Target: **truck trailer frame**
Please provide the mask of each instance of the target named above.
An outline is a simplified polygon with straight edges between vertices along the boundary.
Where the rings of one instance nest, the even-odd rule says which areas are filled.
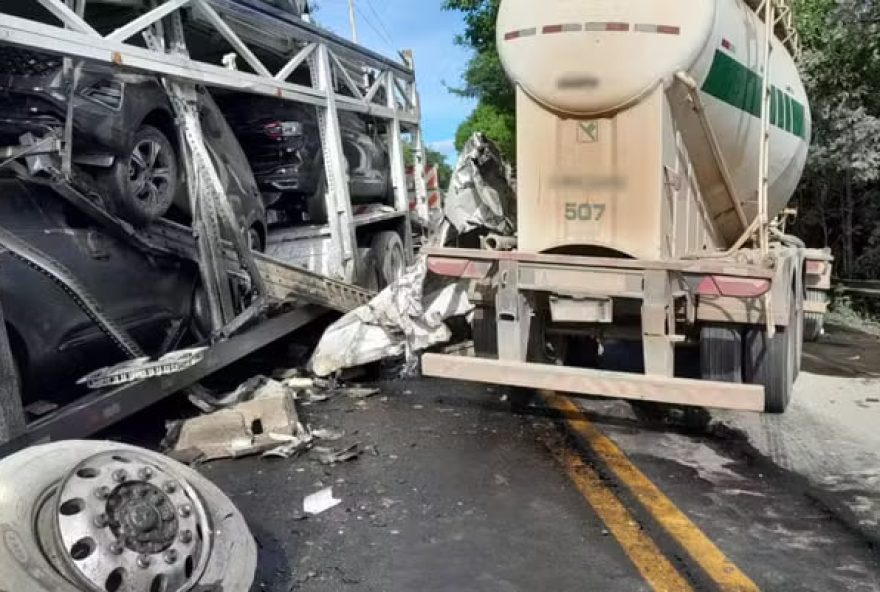
[[[641,97],[638,103],[598,121],[559,115],[518,88],[518,191],[532,207],[518,241],[540,246],[531,251],[428,250],[428,267],[434,274],[468,282],[475,307],[473,358],[431,353],[423,357],[424,375],[551,390],[576,396],[598,396],[680,405],[782,413],[787,408],[800,367],[806,309],[812,314],[824,314],[824,303],[805,303],[810,290],[822,292],[832,267],[828,254],[806,249],[798,239],[785,235],[769,214],[770,133],[773,117],[770,60],[774,35],[795,56],[800,49],[788,0],[747,1],[747,5],[763,20],[764,34],[756,59],[762,65],[759,155],[753,198],[738,195],[697,86],[688,74],[681,70]],[[565,206],[564,221],[596,221],[606,216],[605,207],[583,194],[550,189],[556,165],[542,143],[555,142],[580,151],[567,158],[596,163],[588,172],[600,179],[621,173],[611,163],[625,156],[630,177],[620,182],[616,214],[599,240],[568,245],[565,223],[556,210]],[[628,372],[602,370],[600,359],[604,342],[631,341],[642,345]],[[676,365],[676,352],[686,347],[698,354],[701,380],[683,377]],[[603,133],[619,142],[607,152],[575,145],[601,146],[598,137]]]
[[[25,426],[20,405],[3,406],[3,455],[30,444],[51,439],[87,436],[175,392],[182,391],[208,375],[296,330],[332,310],[344,313],[368,302],[374,293],[355,285],[371,260],[365,248],[375,233],[398,233],[405,245],[405,260],[413,259],[411,213],[428,215],[419,101],[411,53],[404,53],[402,62],[391,60],[273,8],[246,1],[216,0],[150,0],[145,13],[103,35],[85,20],[87,2],[101,4],[100,0],[25,0],[43,8],[59,25],[0,12],[0,43],[62,56],[76,92],[75,67],[88,61],[161,76],[176,115],[193,217],[192,228],[161,220],[138,230],[100,207],[72,171],[72,112],[62,133],[30,145],[0,147],[0,151],[21,178],[53,186],[57,193],[97,224],[149,253],[153,251],[188,259],[198,264],[210,307],[212,334],[201,362],[181,372],[94,393]],[[222,183],[203,142],[196,97],[196,84],[313,105],[317,109],[326,180],[328,224],[283,240],[298,242],[307,256],[283,260],[250,250],[238,228]],[[342,110],[366,114],[386,121],[395,201],[394,210],[358,215],[351,206],[338,112]],[[101,311],[78,281],[44,255],[9,237],[0,245],[75,295],[96,322],[123,345],[131,342]],[[238,70],[231,59],[223,65],[194,60],[188,51],[182,13],[186,9],[192,21],[225,41],[250,71]],[[413,191],[408,193],[403,134],[411,134],[415,161]],[[269,70],[257,56],[258,50],[285,56],[285,64],[276,73]],[[307,65],[312,85],[290,82],[290,77]],[[38,156],[41,165],[36,168],[13,161]],[[137,346],[133,342],[126,355],[136,358]]]

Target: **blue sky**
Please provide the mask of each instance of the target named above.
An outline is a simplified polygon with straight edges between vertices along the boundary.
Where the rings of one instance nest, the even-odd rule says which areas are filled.
[[[466,49],[455,45],[454,38],[464,27],[460,14],[441,10],[441,0],[355,0],[357,8],[357,23],[360,43],[385,55],[394,55],[398,49],[412,49],[414,53],[422,106],[423,127],[426,143],[448,155],[450,164],[454,164],[455,152],[452,142],[457,126],[472,110],[474,102],[452,95],[445,86],[457,86],[469,55]],[[341,35],[350,38],[347,0],[318,0],[319,8],[316,17],[320,24]]]

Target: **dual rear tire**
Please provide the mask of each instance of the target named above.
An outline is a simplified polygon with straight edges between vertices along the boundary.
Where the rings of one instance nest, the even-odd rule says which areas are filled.
[[[740,325],[710,324],[702,327],[700,343],[701,353],[701,371],[703,379],[731,383],[743,383],[765,386],[765,412],[777,414],[785,412],[791,401],[794,384],[800,370],[800,361],[803,337],[802,322],[802,309],[796,300],[789,313],[789,323],[787,327],[778,327],[771,338],[766,328],[761,326],[748,326],[743,329]]]

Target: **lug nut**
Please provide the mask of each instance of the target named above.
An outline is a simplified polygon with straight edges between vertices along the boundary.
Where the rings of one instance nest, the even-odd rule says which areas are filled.
[[[145,554],[140,554],[137,559],[137,565],[141,568],[145,569],[149,567],[151,562],[150,557]]]
[[[138,475],[141,480],[148,481],[152,478],[154,473],[152,469],[148,467],[144,467],[138,471]]]
[[[181,517],[186,518],[190,516],[192,512],[192,507],[188,504],[184,504],[179,507],[179,513]]]
[[[127,472],[123,469],[119,469],[114,471],[112,475],[113,480],[118,483],[122,483],[126,481],[128,477]]]
[[[179,534],[179,539],[182,543],[187,544],[191,542],[193,538],[192,532],[189,530],[184,530]]]
[[[109,517],[105,514],[100,514],[94,517],[94,522],[95,526],[99,528],[105,528],[109,523]]]
[[[168,494],[172,494],[176,492],[177,487],[175,483],[171,481],[167,481],[163,486],[164,491]]]
[[[174,564],[178,559],[178,555],[177,551],[173,549],[169,549],[164,553],[163,557],[166,563],[170,564]]]
[[[101,486],[95,490],[95,495],[99,500],[103,500],[107,499],[110,495],[111,491],[107,486]]]
[[[172,509],[166,504],[161,504],[158,509],[159,509],[160,516],[163,522],[171,522],[174,518],[174,513]]]
[[[124,550],[124,546],[120,541],[115,541],[109,545],[109,549],[112,555],[121,555]]]

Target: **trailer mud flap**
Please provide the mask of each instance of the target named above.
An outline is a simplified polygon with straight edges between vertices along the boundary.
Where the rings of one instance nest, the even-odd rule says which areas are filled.
[[[765,394],[762,386],[718,382],[606,371],[438,354],[425,354],[422,358],[422,373],[426,376],[537,389],[547,389],[577,397],[595,396],[700,407],[762,412],[765,407]]]

